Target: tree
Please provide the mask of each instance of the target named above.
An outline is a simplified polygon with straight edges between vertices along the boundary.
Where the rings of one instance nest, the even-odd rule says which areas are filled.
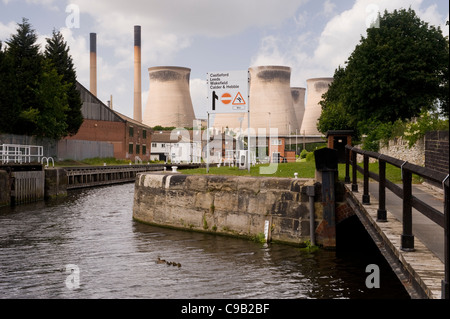
[[[83,122],[83,116],[81,112],[82,103],[79,90],[77,90],[76,83],[76,73],[72,59],[69,53],[69,48],[64,40],[63,36],[61,33],[54,30],[52,37],[47,39],[46,49],[44,54],[45,58],[56,68],[58,74],[62,76],[62,81],[67,87],[67,94],[68,108],[66,112],[67,118],[67,133],[70,135],[75,135]]]
[[[13,132],[15,126],[20,113],[18,109],[14,105],[19,99],[17,88],[16,79],[14,75],[12,61],[10,56],[8,56],[3,48],[3,43],[0,41],[0,133],[9,133]]]
[[[9,76],[14,76],[12,91],[12,95],[16,98],[6,107],[11,108],[9,120],[13,122],[10,133],[23,134],[32,134],[36,128],[34,123],[29,121],[26,113],[30,110],[37,107],[36,102],[37,89],[41,72],[41,65],[42,57],[39,52],[39,45],[36,44],[37,36],[25,17],[20,25],[18,24],[17,34],[12,35],[11,39],[6,42],[8,47],[5,53],[5,58],[7,61],[10,73]]]
[[[83,121],[81,110],[81,101],[80,94],[76,87],[76,75],[72,60],[69,54],[69,50],[60,33],[54,30],[52,39],[47,39],[46,53],[41,55],[36,34],[27,20],[23,19],[22,23],[18,25],[17,33],[12,36],[7,42],[7,47],[4,51],[0,42],[0,131],[7,133],[30,135],[59,139],[70,134],[76,134]]]
[[[355,128],[365,134],[377,127],[381,123],[392,123],[399,119],[406,120],[417,116],[424,110],[431,110],[439,103],[444,104],[448,99],[448,90],[444,92],[443,87],[448,83],[449,45],[441,30],[420,20],[412,9],[401,9],[390,13],[386,11],[380,19],[379,28],[374,27],[367,30],[367,38],[362,37],[360,41],[346,63],[346,67],[337,69],[335,73],[335,78],[322,104],[323,118],[329,117],[326,113],[335,111],[339,102],[341,110],[345,112],[344,117],[348,119],[347,126]],[[325,129],[335,129],[328,127],[320,127],[321,131]]]

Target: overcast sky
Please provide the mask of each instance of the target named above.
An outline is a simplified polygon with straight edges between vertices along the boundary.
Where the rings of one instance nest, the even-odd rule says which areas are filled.
[[[449,20],[449,5],[447,0],[223,0],[67,0],[0,0],[0,42],[9,39],[23,18],[27,18],[39,35],[39,41],[44,47],[46,37],[50,37],[53,29],[60,30],[68,43],[73,57],[79,82],[89,89],[89,32],[97,33],[98,71],[98,96],[105,104],[113,94],[114,109],[132,118],[133,113],[134,57],[134,25],[142,26],[142,103],[145,110],[149,85],[148,68],[156,66],[179,66],[191,68],[191,94],[197,118],[206,118],[206,72],[246,70],[251,66],[264,65],[284,65],[292,68],[291,87],[306,87],[306,79],[320,77],[332,77],[336,68],[343,65],[353,50],[378,10],[382,12],[412,7],[423,21],[442,28],[444,35],[450,34],[444,21]]]

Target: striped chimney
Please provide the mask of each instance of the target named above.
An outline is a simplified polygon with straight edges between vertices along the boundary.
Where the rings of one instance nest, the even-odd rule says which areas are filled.
[[[134,120],[139,121],[137,122],[142,122],[142,99],[141,76],[141,26],[134,26]]]
[[[97,96],[97,43],[97,37],[96,33],[90,33],[90,91],[93,95]]]

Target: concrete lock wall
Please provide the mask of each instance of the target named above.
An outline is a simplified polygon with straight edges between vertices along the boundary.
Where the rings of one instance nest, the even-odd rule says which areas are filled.
[[[190,175],[155,173],[144,173],[138,175],[136,179],[133,218],[138,221],[154,225],[254,238],[261,238],[265,232],[266,221],[269,222],[268,240],[300,245],[310,240],[310,222],[309,199],[306,192],[307,186],[314,185],[315,189],[314,203],[315,215],[316,243],[325,246],[335,246],[335,238],[329,240],[327,233],[322,234],[323,225],[321,195],[321,185],[312,180],[304,179],[196,175]]]

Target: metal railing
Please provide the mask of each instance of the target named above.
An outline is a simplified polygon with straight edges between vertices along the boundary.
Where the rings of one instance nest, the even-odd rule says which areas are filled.
[[[0,155],[2,164],[8,164],[12,163],[19,164],[35,162],[40,162],[43,155],[43,146],[26,145],[12,144],[2,144],[0,147]]]
[[[386,213],[386,187],[390,190],[403,201],[402,208],[402,222],[403,228],[401,238],[401,245],[400,249],[404,251],[414,251],[414,236],[412,232],[412,208],[414,208],[422,214],[444,229],[444,265],[445,263],[444,279],[442,282],[442,299],[450,299],[449,290],[449,254],[450,256],[449,233],[450,222],[449,215],[449,174],[436,171],[388,156],[374,152],[366,151],[347,145],[346,148],[346,164],[345,183],[351,183],[351,191],[358,192],[357,173],[358,171],[363,174],[363,194],[362,198],[363,204],[370,204],[369,185],[369,178],[373,179],[379,183],[379,206],[377,212],[377,222],[387,222]],[[444,208],[443,213],[439,211],[412,195],[412,175],[415,174],[425,179],[441,186],[444,192]],[[401,169],[402,179],[402,187],[401,187],[386,179],[386,165],[387,163],[392,165]],[[379,164],[379,174],[369,171],[369,158],[377,159]],[[363,167],[360,167],[357,162],[357,154],[363,155]],[[352,165],[352,177],[350,181],[350,165]]]

